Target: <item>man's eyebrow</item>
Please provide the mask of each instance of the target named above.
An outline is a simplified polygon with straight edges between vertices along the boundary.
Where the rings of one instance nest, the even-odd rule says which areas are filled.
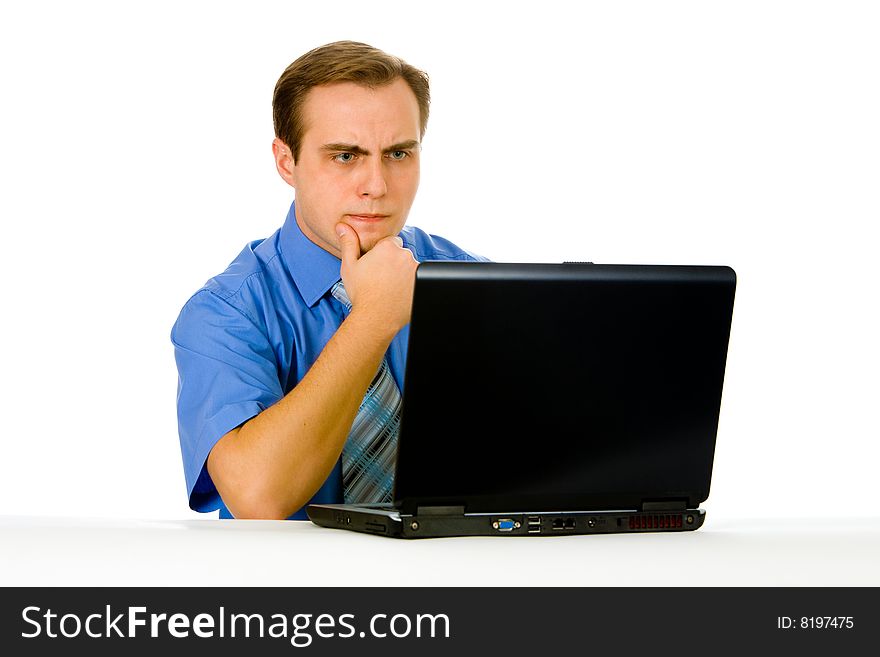
[[[324,145],[320,148],[325,151],[331,151],[350,152],[359,155],[368,156],[369,152],[359,146],[354,144],[336,143],[329,143]]]
[[[403,142],[393,145],[383,150],[383,153],[388,153],[396,151],[407,150],[411,150],[416,148],[421,144],[416,140],[408,140]]]

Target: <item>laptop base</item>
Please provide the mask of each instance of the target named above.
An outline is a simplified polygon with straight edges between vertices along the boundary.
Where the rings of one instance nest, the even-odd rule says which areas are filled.
[[[369,507],[340,504],[314,504],[307,507],[308,518],[319,526],[379,535],[394,538],[419,538],[473,536],[544,536],[685,531],[696,530],[704,524],[705,511],[701,509],[635,511],[629,510],[612,510],[569,512],[465,513],[438,513],[432,510],[412,515],[403,514],[390,505]]]

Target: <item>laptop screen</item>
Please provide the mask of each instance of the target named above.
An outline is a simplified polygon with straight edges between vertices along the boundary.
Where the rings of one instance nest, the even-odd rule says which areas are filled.
[[[628,265],[476,263],[428,262],[418,268],[406,370],[395,499],[405,510],[424,505],[464,506],[468,512],[508,510],[559,510],[636,508],[645,500],[686,500],[691,507],[708,498],[736,280],[731,268]]]

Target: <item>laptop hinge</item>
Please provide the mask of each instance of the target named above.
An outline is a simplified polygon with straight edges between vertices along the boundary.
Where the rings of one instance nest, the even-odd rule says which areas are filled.
[[[640,510],[644,512],[667,511],[678,511],[687,509],[687,499],[667,499],[665,500],[643,500],[641,506]]]
[[[451,515],[455,515],[459,516],[464,514],[465,506],[418,506],[416,512],[417,515],[432,515],[436,516],[441,515],[446,516]]]

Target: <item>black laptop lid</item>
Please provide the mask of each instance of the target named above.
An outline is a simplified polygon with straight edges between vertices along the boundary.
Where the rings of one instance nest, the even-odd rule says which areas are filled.
[[[735,288],[735,272],[727,267],[426,262],[418,266],[407,361],[395,494],[396,503],[407,513],[419,506],[464,506],[467,512],[510,510],[565,510],[638,508],[645,501],[685,501],[691,508],[708,498]]]

